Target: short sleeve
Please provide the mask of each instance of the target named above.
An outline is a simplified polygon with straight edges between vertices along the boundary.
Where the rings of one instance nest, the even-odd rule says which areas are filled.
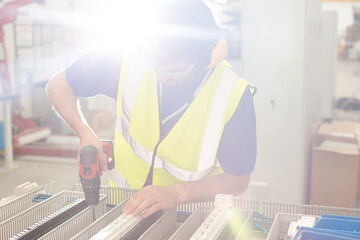
[[[256,121],[254,106],[253,101],[253,97],[249,90],[246,90],[244,97],[240,102],[234,114],[224,129],[217,156],[218,156],[219,162],[225,173],[229,173],[238,176],[250,173],[254,170],[256,160],[257,150]]]
[[[91,97],[96,95],[103,94],[115,99],[117,94],[117,89],[119,76],[121,68],[121,62],[122,58],[119,54],[115,54],[108,52],[91,52],[81,56],[74,61],[68,66],[66,67],[65,72],[67,80],[76,93],[77,97]]]

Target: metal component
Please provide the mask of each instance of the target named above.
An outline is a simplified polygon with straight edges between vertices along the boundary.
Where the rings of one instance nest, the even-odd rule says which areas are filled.
[[[134,195],[137,191],[138,190],[130,189],[126,189],[122,188],[112,187],[101,185],[100,188],[100,194],[107,195],[106,204],[113,207],[120,204],[128,199]],[[82,187],[80,183],[76,183],[75,185],[75,189],[74,191],[82,192]]]
[[[302,204],[292,204],[268,202],[261,202],[242,199],[238,198],[234,198],[232,207],[236,216],[240,216],[241,221],[236,232],[231,232],[228,223],[220,233],[219,238],[227,238],[231,234],[231,239],[234,239],[237,233],[236,239],[254,239],[248,235],[253,233],[257,238],[259,233],[263,234],[256,239],[264,239],[266,235],[264,230],[262,233],[252,224],[259,220],[259,214],[263,217],[262,221],[266,224],[267,228],[265,230],[269,229],[273,219],[278,212],[297,213],[303,215],[313,215],[318,216],[324,214],[332,214],[350,216],[360,216],[360,209],[354,209],[320,206],[314,206]],[[97,219],[93,223],[93,209],[87,208],[75,215],[40,238],[41,240],[82,239],[90,239],[122,214],[122,209],[124,205],[124,200],[132,196],[137,190],[100,186],[100,200],[98,205],[94,207]],[[193,203],[180,205],[177,209],[183,212],[193,213],[177,231],[178,224],[174,210],[166,211],[158,220],[154,219],[146,223],[141,221],[128,231],[123,237],[127,239],[137,238],[142,240],[155,239],[189,239],[214,211],[215,206],[220,207],[219,200],[217,204],[211,203]],[[35,229],[40,227],[50,221],[59,214],[59,210],[79,199],[84,198],[84,193],[79,193],[67,192],[67,194],[57,195],[36,205],[30,201],[30,210],[22,210],[6,217],[10,219],[0,223],[0,239],[8,239],[14,235],[19,237],[22,234],[28,234]],[[275,219],[273,226],[270,230],[269,236],[275,233],[281,234],[282,239],[286,238],[288,226],[282,227],[282,226],[298,220],[299,214],[296,218],[289,221],[283,219]],[[2,207],[0,207],[0,218],[3,217]],[[231,207],[224,201],[222,206]],[[81,190],[81,185],[77,184],[76,188]],[[112,209],[106,212],[106,205]],[[102,194],[108,194],[107,198]],[[260,214],[250,213],[253,211]],[[22,208],[21,201],[19,207]],[[12,235],[6,234],[8,231]]]
[[[177,228],[177,223],[176,225],[177,220],[176,209],[174,208],[168,210],[164,212],[162,216],[149,228],[139,237],[139,240],[143,240],[162,239],[169,239],[170,236],[175,232]]]
[[[34,183],[26,182],[22,184],[15,187],[14,192],[14,194],[8,197],[4,198],[0,200],[0,206],[6,205],[8,203],[18,198],[23,195],[33,191],[34,190],[39,189],[39,187],[37,183]]]
[[[3,204],[0,204],[0,224],[7,219],[16,215],[29,208],[35,204],[35,203],[32,202],[32,199],[38,195],[40,191],[41,191],[45,188],[43,187],[39,187],[39,188],[32,191],[19,197],[13,199]]]
[[[26,239],[33,240],[37,239],[58,226],[87,207],[87,205],[84,199],[78,199],[73,202],[67,205],[41,220],[28,228],[24,230],[19,234],[18,234],[12,238],[16,239]]]
[[[94,206],[90,206],[92,205],[89,206],[92,212],[92,217],[94,223],[96,219],[95,214],[95,210]]]
[[[87,208],[70,219],[42,237],[38,240],[57,240],[70,239],[84,229],[93,224],[93,209]],[[99,204],[94,208],[97,219],[98,218],[106,213],[106,196],[101,194]]]
[[[231,195],[217,194],[215,200],[215,208],[206,219],[192,236],[190,239],[195,240],[217,239],[232,216],[234,212],[232,208],[233,202],[233,196]]]
[[[107,226],[104,228],[98,233],[89,240],[100,240],[104,239],[111,240],[121,239],[122,238],[133,228],[141,221],[141,216],[137,216],[127,215],[124,213],[117,218]]]
[[[84,194],[77,192],[63,191],[48,199],[38,204],[34,205],[1,223],[0,224],[0,239],[8,239],[32,225],[41,221],[45,218],[49,216],[57,211],[62,208],[78,199],[84,198]],[[98,210],[99,206],[96,206],[98,214],[103,213],[103,212]],[[75,232],[79,232],[78,228]],[[104,198],[104,196],[101,197]]]
[[[91,238],[91,240],[102,240],[104,239],[109,240],[126,239],[128,240],[133,239],[137,239],[155,222],[161,217],[163,211],[158,211],[153,214],[147,218],[142,219],[141,215],[135,216],[123,214],[117,218],[104,228]]]
[[[296,222],[304,215],[300,214],[288,213],[278,213],[275,218],[272,226],[266,239],[267,240],[272,240],[285,239],[288,234],[288,230],[291,223],[292,222]],[[316,221],[321,217],[319,216],[313,216],[316,220]],[[329,208],[328,210],[333,207],[328,207]],[[322,206],[317,206],[320,207]]]
[[[122,210],[125,204],[125,202],[122,203],[116,206],[108,212],[102,216],[93,223],[87,226],[86,228],[80,229],[79,233],[72,237],[71,239],[74,240],[74,239],[81,240],[87,240],[89,239],[96,234],[122,214]]]
[[[163,212],[164,211],[160,210],[154,213],[150,216],[144,219],[141,219],[141,221],[131,229],[127,229],[127,231],[123,237],[119,239],[124,240],[136,240],[140,238],[145,231],[149,228],[162,216]]]
[[[295,221],[291,222],[288,229],[287,239],[293,239],[293,238],[296,234],[299,228],[303,226],[304,227],[313,227],[315,224],[317,220],[316,217],[312,216],[311,216],[301,215],[297,221]]]

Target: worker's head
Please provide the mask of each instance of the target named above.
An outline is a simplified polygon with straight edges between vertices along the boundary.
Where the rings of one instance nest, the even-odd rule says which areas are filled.
[[[158,81],[163,82],[172,79],[180,80],[183,78],[187,78],[198,71],[199,69],[204,68],[209,65],[213,49],[221,38],[221,31],[215,21],[212,13],[208,6],[200,0],[162,0],[159,9],[157,16],[156,14],[157,21],[161,27],[161,31],[150,53],[150,61],[154,66],[158,73]]]

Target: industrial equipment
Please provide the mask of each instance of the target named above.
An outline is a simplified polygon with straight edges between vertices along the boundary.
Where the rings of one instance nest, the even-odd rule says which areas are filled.
[[[32,199],[26,198],[16,202],[19,205],[28,205],[28,207],[19,211],[11,212],[11,208],[6,206],[14,207],[11,202],[4,206],[0,209],[8,218],[0,221],[0,239],[7,239],[14,237],[25,239],[37,239],[45,235],[52,235],[57,228],[67,224],[73,218],[81,213],[89,213],[90,208],[88,208],[84,200],[85,200],[84,194],[80,192],[63,191],[39,203],[32,202]],[[106,206],[105,202],[106,196],[101,194],[99,204],[94,208],[96,217],[104,214]],[[89,225],[90,221],[84,221],[83,224]],[[72,227],[77,227],[78,225],[72,223]]]
[[[30,226],[29,228],[25,229],[11,238],[13,240],[20,239],[24,239],[33,240],[37,239],[66,221],[83,210],[87,207],[86,201],[82,199],[78,199],[60,209]]]
[[[262,239],[271,240],[286,239],[289,229],[293,226],[292,221],[302,230],[295,233],[304,236],[317,236],[323,234],[327,234],[331,231],[329,223],[336,222],[338,227],[333,235],[348,235],[356,239],[359,233],[347,233],[348,229],[359,232],[360,209],[355,209],[299,204],[293,204],[253,201],[230,196],[218,196],[215,202],[205,202],[182,204],[175,209],[171,209],[157,213],[145,219],[123,215],[122,210],[126,202],[137,190],[123,189],[105,186],[100,186],[100,194],[99,203],[94,206],[96,220],[92,220],[92,211],[85,202],[85,197],[80,184],[76,184],[76,192],[63,191],[39,203],[32,202],[33,197],[39,194],[39,190],[30,196],[21,195],[21,199],[16,199],[0,207],[0,239],[8,239],[14,237],[14,239],[31,239],[35,236],[40,240],[83,239],[113,239],[114,233],[117,235],[116,239],[138,239],[142,240],[157,239],[187,239],[198,237],[197,232],[204,239],[233,239],[237,240]],[[300,227],[305,222],[317,223],[312,228]],[[185,222],[179,221],[178,215],[189,215]],[[230,212],[237,217],[237,221],[227,217]],[[353,216],[348,218],[323,214],[333,214],[347,216]],[[350,229],[346,224],[352,224]]]
[[[0,9],[0,45],[1,45],[0,49],[1,53],[0,62],[0,76],[2,80],[2,85],[4,93],[9,94],[11,93],[11,88],[12,90],[11,84],[8,66],[6,51],[4,37],[3,25],[10,23],[15,21],[17,17],[17,9],[26,5],[37,2],[38,3],[42,3],[46,1],[44,0],[16,0],[14,1],[5,3]]]
[[[231,217],[234,212],[232,208],[233,200],[233,195],[224,195],[220,194],[216,196],[215,203],[215,208],[206,219],[203,223],[192,236],[189,240],[204,240],[217,239],[221,233]]]
[[[39,188],[39,186],[37,183],[33,182],[34,183],[26,182],[22,184],[17,186],[14,190],[14,194],[8,197],[0,199],[0,206],[2,206],[11,201],[15,199],[16,199],[22,195],[23,195],[32,191]]]
[[[98,173],[98,169],[97,151],[96,147],[91,145],[87,145],[80,149],[79,158],[80,158],[79,163],[79,174],[82,186],[85,196],[86,203],[93,209],[93,206],[98,204],[99,200],[100,188],[100,174]],[[103,151],[107,156],[108,170],[112,170],[114,168],[113,147],[111,141],[107,141],[103,142]],[[93,215],[93,219],[95,222],[95,215]]]

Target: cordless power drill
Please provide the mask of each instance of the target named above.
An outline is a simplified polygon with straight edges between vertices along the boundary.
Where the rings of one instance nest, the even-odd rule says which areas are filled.
[[[93,206],[97,205],[99,201],[100,189],[100,176],[97,169],[97,161],[98,163],[97,154],[97,148],[91,145],[87,145],[80,149],[79,158],[80,156],[79,167],[79,174],[82,186],[85,196],[85,200],[90,207],[93,208]],[[103,151],[107,156],[107,164],[108,170],[113,170],[115,162],[114,161],[113,146],[111,141],[102,141],[103,147]],[[94,210],[93,210],[93,217],[95,221]]]

